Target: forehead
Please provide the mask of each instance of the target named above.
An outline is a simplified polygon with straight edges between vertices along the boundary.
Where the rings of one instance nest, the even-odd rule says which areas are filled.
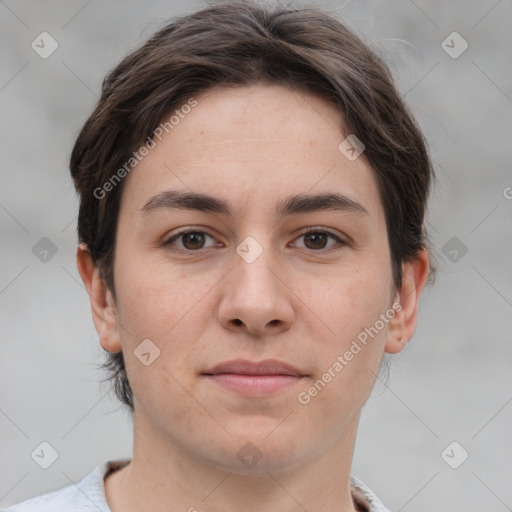
[[[140,214],[148,200],[167,189],[210,195],[225,199],[232,207],[232,211],[239,215],[252,208],[262,211],[276,211],[277,204],[282,202],[284,197],[309,193],[339,193],[363,205],[373,217],[382,213],[375,175],[363,154],[352,162],[338,148],[348,134],[343,133],[341,114],[332,105],[317,97],[283,87],[261,85],[252,87],[218,88],[194,97],[193,107],[184,109],[176,108],[160,126],[164,128],[161,140],[154,138],[155,146],[134,168],[126,178],[121,209]]]

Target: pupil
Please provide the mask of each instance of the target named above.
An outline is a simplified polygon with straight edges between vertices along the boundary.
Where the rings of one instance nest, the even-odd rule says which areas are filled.
[[[313,234],[306,234],[305,237],[306,244],[307,246],[307,242],[312,242],[313,247],[311,248],[324,248],[325,246],[327,235],[324,233],[315,233]]]
[[[200,233],[194,232],[196,233],[187,233],[183,235],[183,240],[184,246],[188,249],[200,249],[204,242],[204,235]]]

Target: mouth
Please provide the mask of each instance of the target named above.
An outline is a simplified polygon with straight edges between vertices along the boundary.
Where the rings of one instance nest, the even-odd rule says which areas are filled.
[[[240,359],[221,363],[201,374],[208,378],[211,382],[224,388],[239,393],[247,395],[265,395],[272,394],[294,385],[307,375],[289,364],[276,360],[266,360],[259,362],[255,362]]]

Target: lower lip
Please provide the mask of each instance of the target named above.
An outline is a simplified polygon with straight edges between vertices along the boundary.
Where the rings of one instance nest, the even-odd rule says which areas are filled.
[[[303,377],[287,375],[257,375],[235,374],[219,374],[215,375],[207,375],[211,380],[223,387],[239,393],[251,395],[261,395],[274,393],[291,386],[299,381]]]

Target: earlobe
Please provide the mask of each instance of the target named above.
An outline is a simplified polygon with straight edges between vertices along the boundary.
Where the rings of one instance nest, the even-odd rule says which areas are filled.
[[[388,353],[394,354],[400,352],[404,347],[407,342],[403,333],[404,316],[403,307],[401,299],[400,291],[397,291],[394,298],[392,307],[395,313],[393,318],[390,322],[388,328],[388,333],[385,350]]]
[[[394,308],[396,312],[395,316],[390,322],[388,328],[388,335],[385,347],[385,352],[393,354],[400,352],[412,337],[416,328],[418,316],[418,306],[421,293],[427,280],[429,269],[429,260],[427,251],[423,248],[414,260],[404,263],[402,267],[402,286],[395,296]],[[396,306],[398,300],[399,307]]]
[[[120,352],[122,349],[119,334],[117,312],[114,300],[112,294],[101,277],[98,270],[93,261],[86,245],[82,243],[77,250],[77,266],[90,300],[93,321],[99,337],[102,347],[106,350],[113,353]]]
[[[407,343],[408,340],[403,337],[404,336],[400,336],[398,337],[391,337],[393,338],[388,337],[388,339],[386,343],[385,352],[392,354],[395,354],[399,352],[404,348]]]

